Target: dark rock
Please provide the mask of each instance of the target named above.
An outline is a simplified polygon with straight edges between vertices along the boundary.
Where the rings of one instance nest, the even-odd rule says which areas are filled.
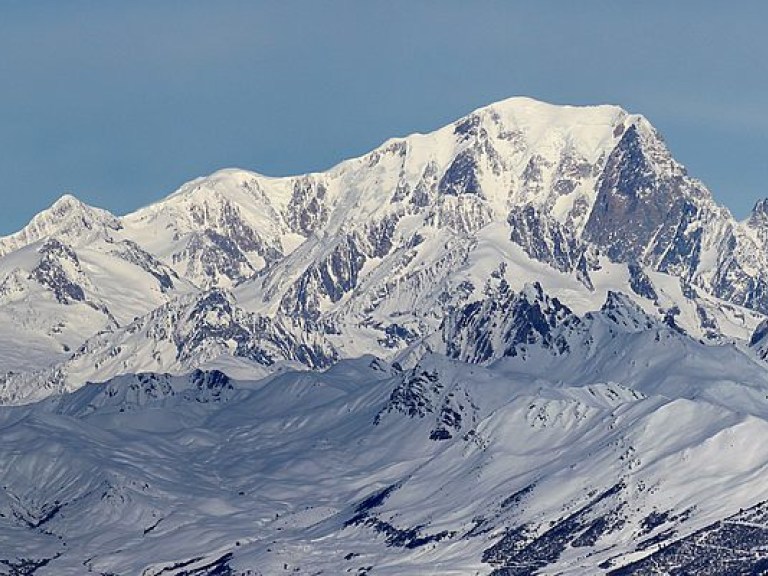
[[[440,180],[438,187],[438,194],[458,196],[464,194],[477,194],[482,196],[482,193],[477,173],[479,169],[475,155],[469,150],[465,150],[457,155]]]
[[[49,239],[40,249],[41,259],[35,268],[31,271],[29,278],[37,282],[51,291],[59,303],[68,304],[75,302],[81,302],[85,300],[85,294],[83,288],[70,276],[63,264],[68,263],[71,267],[80,272],[80,262],[75,252],[68,246],[55,239]]]
[[[569,272],[574,270],[582,254],[582,248],[566,229],[556,220],[550,216],[543,214],[532,205],[528,204],[523,206],[513,208],[509,213],[507,219],[511,231],[510,240],[521,246],[528,256],[564,272]]]
[[[658,301],[658,295],[656,292],[652,282],[641,266],[637,262],[633,261],[628,264],[630,288],[638,295],[654,302]]]

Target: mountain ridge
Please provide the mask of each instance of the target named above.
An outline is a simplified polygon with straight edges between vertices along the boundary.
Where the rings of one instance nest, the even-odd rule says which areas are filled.
[[[617,106],[563,107],[517,97],[483,107],[434,132],[390,139],[369,153],[338,164],[325,172],[285,177],[267,177],[241,169],[224,169],[189,182],[165,198],[120,218],[65,196],[21,231],[0,239],[0,273],[10,279],[15,268],[2,266],[12,261],[20,243],[51,239],[65,243],[79,259],[98,260],[104,271],[88,281],[95,285],[126,261],[150,274],[157,284],[149,306],[133,306],[133,317],[151,312],[152,307],[196,291],[220,288],[233,291],[238,306],[251,313],[278,318],[286,327],[324,332],[344,357],[373,353],[387,357],[438,330],[441,319],[466,297],[479,294],[494,269],[517,291],[530,279],[530,260],[546,266],[536,272],[546,289],[562,300],[588,301],[595,310],[609,290],[658,292],[647,274],[656,271],[667,275],[681,287],[668,287],[651,299],[660,317],[677,308],[684,329],[713,341],[734,338],[746,343],[768,307],[768,257],[759,248],[766,237],[758,213],[741,224],[714,202],[708,190],[673,159],[658,133],[643,116],[630,114]],[[118,318],[126,303],[101,295],[98,305]],[[93,325],[92,333],[120,328],[130,319]],[[75,322],[64,302],[55,311],[65,326]],[[607,277],[616,266],[625,267],[626,285]],[[49,328],[45,339],[60,349],[55,330]],[[30,264],[20,267],[22,276],[33,271]],[[733,305],[755,310],[739,312]]]

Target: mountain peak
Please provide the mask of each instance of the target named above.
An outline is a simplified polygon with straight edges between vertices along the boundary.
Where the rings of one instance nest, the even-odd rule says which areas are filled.
[[[617,105],[609,104],[592,104],[582,105],[560,104],[548,102],[527,96],[513,96],[495,102],[480,108],[476,111],[487,109],[493,109],[498,111],[523,112],[530,112],[540,114],[556,114],[564,111],[577,112],[592,112],[612,114],[629,114],[623,108]]]
[[[80,220],[84,226],[89,227],[100,224],[104,224],[119,230],[118,218],[106,210],[90,206],[71,194],[66,193],[61,196],[48,208],[33,217],[28,226],[41,226],[47,224],[58,224],[76,218]]]
[[[218,169],[210,174],[196,178],[184,184],[177,190],[171,194],[168,198],[184,196],[191,194],[198,190],[205,188],[215,189],[225,187],[240,186],[245,182],[264,177],[256,172],[234,167]]]
[[[642,115],[631,114],[619,106],[610,104],[582,105],[563,105],[550,103],[523,96],[516,96],[493,103],[477,109],[464,118],[489,115],[494,120],[510,127],[514,126],[534,135],[543,134],[549,131],[566,132],[577,131],[580,138],[592,136],[601,140],[607,136],[619,137],[625,128],[634,124],[645,127],[650,125]]]
[[[48,210],[59,211],[88,208],[89,207],[76,197],[69,193],[65,193],[54,202]]]
[[[0,256],[40,240],[56,236],[71,244],[84,244],[92,241],[95,236],[109,235],[110,231],[117,231],[122,227],[118,218],[109,212],[105,210],[87,205],[71,194],[64,194],[53,203],[50,207],[35,215],[27,225],[20,231],[0,239]]]
[[[656,324],[652,318],[631,298],[627,295],[623,293],[609,290],[604,303],[600,310],[603,317],[618,326],[630,331],[639,331],[652,329]]]
[[[735,304],[768,307],[767,226],[750,230],[710,202],[705,190],[681,172],[647,121],[615,107],[563,107],[516,97],[476,112],[432,133],[399,139],[323,174],[270,179],[244,170],[226,169],[188,183],[173,196],[119,220],[66,194],[11,239],[0,239],[0,250],[26,247],[0,261],[0,404],[26,402],[85,386],[80,392],[21,409],[3,408],[0,460],[6,471],[0,491],[0,528],[11,552],[1,563],[22,571],[45,565],[50,573],[140,573],[231,573],[230,558],[240,571],[340,573],[398,566],[401,573],[428,573],[439,563],[454,573],[528,571],[629,574],[626,561],[652,558],[638,569],[754,573],[768,538],[768,506],[744,512],[742,528],[724,515],[763,500],[768,449],[753,440],[768,434],[768,374],[746,354],[768,357],[768,323],[759,324],[746,351],[742,339],[765,317]],[[701,558],[698,564],[679,562],[681,549]],[[253,539],[253,518],[259,518],[259,538]],[[768,217],[768,200],[754,211]],[[172,440],[152,449],[158,435]]]

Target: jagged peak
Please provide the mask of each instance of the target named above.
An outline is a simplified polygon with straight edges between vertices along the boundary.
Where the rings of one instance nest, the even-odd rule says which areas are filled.
[[[48,208],[37,214],[32,220],[33,222],[45,219],[64,219],[74,215],[83,217],[93,221],[110,221],[117,222],[118,218],[106,210],[88,205],[72,194],[66,193],[61,196]]]
[[[752,210],[752,213],[768,214],[768,198],[765,198],[758,200]]]
[[[77,208],[83,208],[88,207],[83,202],[73,195],[69,193],[65,193],[57,199],[50,207],[51,210],[67,210]]]
[[[676,160],[673,156],[660,132],[643,116],[635,114],[633,121],[625,123],[625,129],[617,146],[617,150],[621,149],[627,152],[634,152],[641,155],[649,163],[649,167],[658,172],[670,173],[677,177],[688,177],[687,171],[683,165]],[[706,187],[700,184],[696,189],[697,193],[709,198],[712,194]]]
[[[657,323],[629,296],[621,292],[609,290],[607,293],[606,299],[600,311],[602,317],[619,326],[633,330],[645,330],[654,327]]]

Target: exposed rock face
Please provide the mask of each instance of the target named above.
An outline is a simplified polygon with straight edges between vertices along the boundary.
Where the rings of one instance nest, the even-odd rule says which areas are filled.
[[[641,266],[635,262],[630,262],[628,265],[628,269],[630,277],[630,287],[635,294],[653,301],[658,301],[658,295],[654,287],[652,282]]]
[[[478,167],[474,155],[468,150],[458,154],[451,164],[445,172],[438,185],[438,191],[440,194],[457,196],[464,194],[475,194],[482,195],[481,189],[477,175]]]
[[[521,246],[529,257],[548,264],[563,272],[571,272],[577,267],[583,250],[582,246],[573,237],[566,227],[555,219],[538,211],[533,205],[527,205],[519,208],[513,208],[508,215],[507,221],[511,230],[511,240]]]
[[[629,127],[609,157],[599,181],[595,203],[584,232],[585,239],[604,249],[610,258],[624,262],[639,260],[652,265],[663,271],[681,275],[695,272],[701,247],[701,231],[691,228],[700,216],[696,204],[697,197],[706,196],[706,191],[692,189],[683,169],[677,165],[662,147],[655,134],[641,136],[635,125]]]
[[[766,503],[762,502],[754,506],[708,526],[684,538],[668,543],[654,552],[639,560],[608,572],[609,576],[628,576],[636,574],[671,572],[698,574],[759,574],[768,570],[768,559],[761,553],[768,540],[768,513]],[[661,537],[650,541],[649,546],[674,538],[674,531],[669,531]]]
[[[76,281],[83,276],[78,257],[72,249],[55,239],[50,239],[39,250],[41,258],[38,264],[30,273],[30,279],[34,280],[48,289],[53,293],[58,302],[65,304],[85,300],[85,294],[82,287]]]
[[[760,241],[765,245],[768,238],[768,199],[762,199],[756,203],[746,223],[749,228],[754,231]]]
[[[310,177],[305,177],[296,180],[293,185],[293,191],[290,203],[287,210],[286,221],[291,230],[300,234],[307,236],[323,226],[327,222],[328,212],[325,204],[327,191],[325,186],[321,181],[317,181]]]
[[[174,254],[173,259],[173,264],[178,265],[186,262],[183,272],[186,277],[194,279],[201,283],[201,287],[221,286],[224,282],[232,286],[252,276],[255,270],[237,244],[229,238],[211,230],[206,230],[199,234],[195,233],[190,236],[189,241],[185,249]]]
[[[499,291],[483,300],[471,303],[458,310],[444,321],[442,328],[442,337],[449,357],[472,363],[482,363],[504,356],[515,356],[526,353],[527,346],[535,345],[551,351],[555,355],[564,354],[570,350],[569,334],[580,330],[581,320],[560,302],[545,295],[539,283],[525,286],[520,294],[512,293],[504,283]]]
[[[321,301],[325,298],[335,303],[357,286],[359,274],[366,260],[366,255],[361,249],[359,237],[354,234],[345,237],[321,260],[310,265],[294,283],[290,290],[282,297],[281,310],[287,314],[312,322],[317,321],[321,313]]]
[[[759,357],[764,360],[768,359],[768,320],[764,320],[755,330],[750,340],[749,345],[751,348],[755,350]]]

